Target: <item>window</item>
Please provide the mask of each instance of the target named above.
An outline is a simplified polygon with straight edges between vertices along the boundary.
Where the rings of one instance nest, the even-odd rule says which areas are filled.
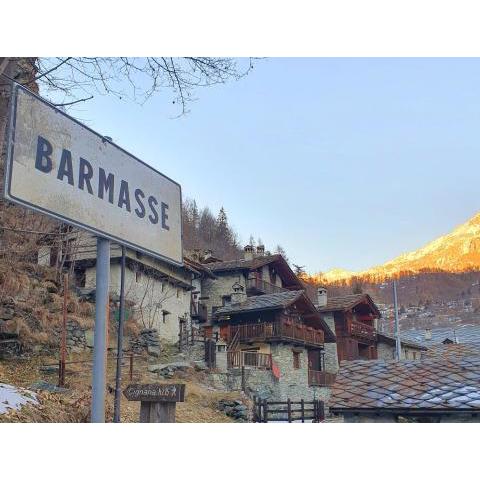
[[[226,350],[226,345],[220,344],[218,345],[217,346],[217,351],[220,352],[225,352]]]
[[[229,295],[224,295],[226,296],[222,296],[222,306],[227,306],[231,304],[231,296]]]
[[[167,317],[167,316],[171,313],[165,310],[163,310],[162,313],[162,319],[163,323],[166,323]]]
[[[270,283],[275,284],[276,284],[277,278],[277,274],[274,268],[271,268],[269,274],[270,272]]]
[[[300,367],[300,353],[294,351],[293,354],[293,368],[295,369],[299,369]]]
[[[135,273],[135,279],[137,283],[140,282],[141,278],[141,272],[137,270]]]

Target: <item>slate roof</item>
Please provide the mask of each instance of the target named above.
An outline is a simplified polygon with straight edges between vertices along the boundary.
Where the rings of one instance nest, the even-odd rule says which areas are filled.
[[[381,332],[377,332],[377,341],[382,342],[392,345],[396,345],[396,338],[390,335]],[[404,346],[421,350],[426,350],[428,348],[418,343],[407,340],[401,335],[400,336],[401,345]]]
[[[358,412],[368,410],[380,411],[459,410],[480,410],[480,355],[469,357],[458,357],[447,360],[443,358],[428,359],[417,361],[363,361],[343,362],[332,389],[330,407],[333,413],[352,411]]]
[[[270,255],[259,257],[254,258],[251,260],[239,259],[235,260],[218,262],[210,263],[208,265],[211,271],[215,272],[220,271],[224,271],[244,269],[255,269],[272,262],[280,260],[282,257],[279,253],[274,255]]]
[[[302,289],[295,291],[286,291],[277,293],[248,297],[246,301],[238,304],[231,304],[227,306],[221,307],[215,311],[215,316],[245,313],[257,311],[278,310],[288,307],[301,299],[309,306],[312,314],[318,317],[318,321],[325,333],[325,342],[332,343],[336,341],[335,333],[316,311],[315,307]]]
[[[326,306],[318,307],[317,305],[317,310],[320,312],[341,311],[348,310],[352,308],[361,302],[366,301],[370,303],[376,312],[379,317],[380,315],[378,309],[373,301],[369,295],[364,293],[362,294],[351,294],[342,296],[334,297],[327,297],[327,302]]]
[[[436,345],[432,346],[422,354],[422,358],[443,358],[448,359],[454,357],[476,356],[480,356],[480,343],[467,343],[463,344],[445,344]]]
[[[422,344],[427,347],[440,344],[447,338],[454,341],[456,335],[458,343],[480,343],[480,325],[462,325],[454,328],[450,327],[444,327],[431,329],[432,339],[427,341],[425,338],[425,330],[407,330],[402,332],[402,336],[407,340]]]
[[[248,297],[246,301],[238,304],[233,304],[216,309],[216,315],[239,313],[262,310],[273,310],[285,308],[292,304],[305,293],[301,291],[287,291],[278,293],[270,294]]]

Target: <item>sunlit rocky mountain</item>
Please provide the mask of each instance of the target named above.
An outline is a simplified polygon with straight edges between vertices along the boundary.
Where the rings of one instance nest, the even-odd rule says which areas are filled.
[[[350,283],[355,280],[360,280],[370,282],[379,282],[392,277],[410,275],[425,272],[438,272],[459,273],[480,270],[480,213],[477,213],[474,217],[456,228],[451,232],[432,241],[426,245],[414,251],[403,254],[386,263],[361,272],[353,272],[341,269],[334,269],[322,274],[311,277],[315,282],[328,284],[337,283]]]

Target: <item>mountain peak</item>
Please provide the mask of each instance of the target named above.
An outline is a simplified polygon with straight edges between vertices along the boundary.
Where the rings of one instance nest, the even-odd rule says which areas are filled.
[[[343,281],[350,282],[354,278],[369,280],[380,281],[393,276],[431,271],[435,272],[442,271],[452,273],[457,273],[480,269],[480,211],[466,222],[458,226],[451,232],[432,241],[417,250],[402,254],[392,260],[364,271],[356,273],[337,268],[313,277],[315,282],[334,283]]]

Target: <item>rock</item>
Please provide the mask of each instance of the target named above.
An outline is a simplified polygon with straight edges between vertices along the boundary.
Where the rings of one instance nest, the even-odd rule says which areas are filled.
[[[4,306],[0,307],[0,319],[6,321],[11,320],[14,316],[14,312],[15,314],[14,308],[7,306]]]
[[[158,347],[156,346],[148,345],[147,350],[148,355],[150,355],[154,357],[160,357],[161,353],[161,350],[159,346]]]
[[[51,384],[42,380],[36,382],[29,386],[30,389],[34,390],[38,390],[47,391],[55,393],[63,393],[68,391],[68,389],[60,387],[56,386],[58,385]]]
[[[40,366],[39,369],[42,372],[51,374],[56,373],[59,371],[59,365],[47,365],[43,366]]]
[[[44,283],[44,287],[45,287],[48,293],[55,293],[55,294],[59,292],[57,285],[51,281],[48,281]]]
[[[92,348],[93,348],[94,344],[94,331],[92,330],[88,330],[86,331],[85,332],[85,338],[86,346]]]
[[[191,366],[189,362],[171,362],[173,363],[165,364],[151,365],[148,367],[148,371],[155,373],[165,371],[163,370],[172,372],[176,370],[186,370],[190,368],[191,368]]]
[[[194,361],[193,363],[196,371],[207,371],[208,369],[204,361]]]

